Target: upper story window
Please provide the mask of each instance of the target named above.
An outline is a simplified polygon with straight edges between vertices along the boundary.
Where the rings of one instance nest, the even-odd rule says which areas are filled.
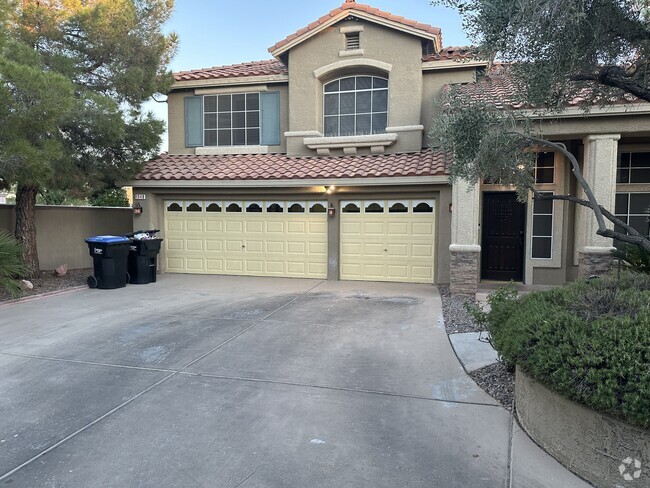
[[[554,184],[555,160],[555,152],[541,152],[537,154],[537,158],[534,170],[535,180],[537,184]]]
[[[245,94],[229,94],[209,96],[204,96],[204,146],[229,146],[260,145],[260,98],[259,93],[247,93]]]
[[[650,152],[625,152],[620,154],[617,171],[617,183],[624,184],[646,183],[650,183]]]
[[[328,137],[376,134],[385,133],[388,119],[388,79],[370,76],[350,76],[333,81],[324,85],[324,133]]]

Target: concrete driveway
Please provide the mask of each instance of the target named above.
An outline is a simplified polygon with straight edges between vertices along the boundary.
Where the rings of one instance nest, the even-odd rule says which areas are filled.
[[[155,284],[108,291],[88,290],[0,307],[0,484],[15,487],[398,487],[505,487],[510,477],[511,417],[467,377],[454,355],[440,321],[440,300],[435,286],[256,278],[166,275]]]

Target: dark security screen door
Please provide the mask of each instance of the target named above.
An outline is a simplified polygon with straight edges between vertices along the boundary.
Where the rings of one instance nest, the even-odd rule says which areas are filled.
[[[523,275],[525,220],[525,205],[517,201],[516,193],[501,192],[497,193],[484,193],[482,240],[482,279],[507,281],[511,280],[522,281]]]

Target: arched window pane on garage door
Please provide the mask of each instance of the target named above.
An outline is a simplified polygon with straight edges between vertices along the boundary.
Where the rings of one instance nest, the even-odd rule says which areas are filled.
[[[329,137],[376,134],[385,133],[388,121],[388,80],[384,78],[367,76],[351,76],[332,81],[324,85],[324,97],[323,106],[325,135]]]

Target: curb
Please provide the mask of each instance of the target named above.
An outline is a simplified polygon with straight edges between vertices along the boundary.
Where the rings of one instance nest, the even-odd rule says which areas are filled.
[[[83,290],[89,288],[86,286],[77,286],[40,294],[32,295],[27,297],[4,301],[5,302],[0,302],[0,308],[5,306],[28,302],[42,299],[71,293]]]

